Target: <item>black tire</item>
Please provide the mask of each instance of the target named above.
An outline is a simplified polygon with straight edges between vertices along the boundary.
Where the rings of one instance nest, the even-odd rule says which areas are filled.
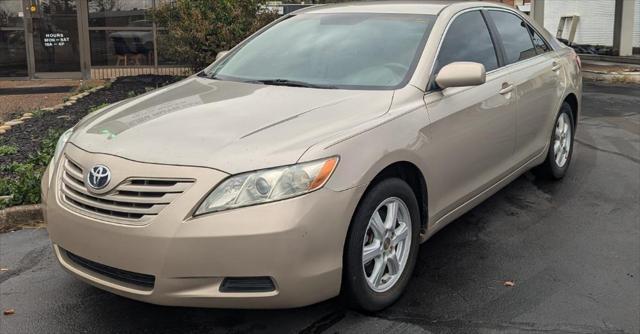
[[[554,121],[554,127],[551,133],[548,152],[546,159],[542,164],[536,167],[535,171],[537,175],[554,180],[562,179],[565,175],[570,165],[572,157],[574,145],[575,125],[575,121],[573,115],[571,106],[567,102],[563,102],[559,111]],[[555,139],[555,130],[559,120],[563,115],[563,114],[567,116],[569,120],[570,134],[570,144],[568,152],[568,156],[566,162],[561,166],[556,162],[555,157],[554,145]]]
[[[345,246],[343,274],[343,297],[350,306],[360,310],[370,312],[382,310],[398,300],[404,291],[409,281],[416,263],[419,244],[420,219],[419,208],[416,197],[411,188],[406,182],[398,178],[389,178],[378,183],[365,193],[359,204],[351,223]],[[363,268],[363,245],[369,224],[370,219],[380,204],[392,197],[400,198],[405,204],[411,218],[411,243],[406,264],[395,284],[385,292],[377,292],[372,289],[367,282]]]

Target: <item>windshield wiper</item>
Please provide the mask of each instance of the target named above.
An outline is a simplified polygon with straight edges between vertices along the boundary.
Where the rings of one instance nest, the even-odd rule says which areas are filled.
[[[199,77],[210,79],[220,80],[217,78],[216,74],[209,74],[207,73],[203,70],[196,74]]]
[[[245,81],[252,83],[259,83],[267,85],[283,86],[298,87],[315,88],[326,89],[337,89],[336,86],[329,85],[315,84],[299,81],[284,79],[268,79],[264,80],[257,80]]]
[[[203,72],[197,75],[210,79],[219,80],[226,80],[242,82],[249,83],[255,83],[267,85],[281,86],[300,87],[310,88],[327,89],[337,89],[337,86],[320,84],[314,84],[301,81],[290,80],[286,79],[275,79],[253,80],[237,80],[219,77],[217,74],[208,75]]]

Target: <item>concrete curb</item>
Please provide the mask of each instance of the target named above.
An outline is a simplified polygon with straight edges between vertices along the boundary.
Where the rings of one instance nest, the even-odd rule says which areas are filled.
[[[599,61],[605,61],[609,62],[618,63],[631,64],[640,65],[640,58],[636,57],[628,57],[610,56],[606,55],[588,54],[584,54],[580,53],[579,55],[582,60]]]
[[[26,227],[35,227],[41,225],[43,221],[42,204],[36,204],[34,205],[28,205],[11,207],[0,211],[0,233],[8,232],[11,231]]]
[[[60,104],[56,105],[52,107],[48,107],[39,109],[40,111],[45,112],[57,111],[67,106],[70,106],[74,104],[80,99],[92,93],[104,88],[108,85],[106,83],[105,85],[97,86],[87,90],[81,93],[71,96],[64,102]],[[27,112],[20,117],[15,119],[4,122],[5,123],[0,122],[0,136],[6,133],[13,127],[22,124],[30,119],[34,116],[33,112]]]
[[[640,72],[607,72],[597,71],[583,70],[583,78],[598,81],[603,81],[613,83],[633,83],[640,84]]]

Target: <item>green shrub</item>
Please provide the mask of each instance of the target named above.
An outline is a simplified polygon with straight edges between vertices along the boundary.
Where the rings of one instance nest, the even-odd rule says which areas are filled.
[[[105,107],[109,105],[108,103],[102,103],[102,104],[95,106],[92,107],[87,110],[87,114],[94,112]]]
[[[0,201],[0,209],[13,205],[34,204],[40,202],[40,181],[47,165],[53,156],[58,139],[64,130],[50,130],[40,144],[40,148],[34,155],[30,156],[27,162],[21,163],[12,163],[1,168],[9,173],[11,177],[0,177],[0,196],[12,195],[12,199]]]
[[[7,167],[14,177],[10,178],[0,178],[0,196],[8,195],[12,195],[11,199],[0,202],[0,209],[9,206],[23,204],[32,204],[40,202],[40,180],[45,168],[44,166],[39,166],[29,163],[14,163]]]
[[[16,153],[17,153],[17,149],[15,146],[5,145],[0,145],[0,156],[12,155]]]
[[[199,71],[213,62],[218,52],[230,49],[251,34],[278,17],[276,13],[264,10],[263,7],[267,0],[177,0],[173,2],[168,2],[155,10],[154,17],[160,26],[168,29],[166,34],[158,35],[159,42],[165,54],[177,62],[190,66],[193,71]]]

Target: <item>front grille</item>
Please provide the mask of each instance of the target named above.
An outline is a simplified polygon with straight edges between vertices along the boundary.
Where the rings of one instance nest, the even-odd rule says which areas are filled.
[[[106,219],[121,223],[137,225],[145,223],[147,219],[159,214],[161,210],[167,206],[189,187],[194,181],[189,179],[163,179],[129,178],[117,186],[109,193],[100,195],[89,192],[86,187],[83,167],[66,158],[63,165],[61,188],[62,199],[70,206],[84,212],[95,214]]]
[[[92,261],[79,256],[65,250],[66,257],[76,264],[84,268],[101,275],[118,281],[148,289],[153,289],[155,282],[155,277],[151,275],[137,273],[115,268]]]

